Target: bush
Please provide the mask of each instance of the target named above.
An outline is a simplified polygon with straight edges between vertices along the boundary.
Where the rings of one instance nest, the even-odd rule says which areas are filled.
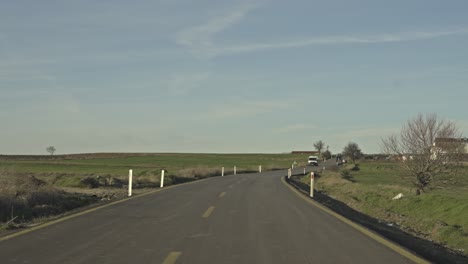
[[[81,178],[80,183],[83,185],[88,188],[96,188],[100,186],[99,180],[97,178],[91,177],[86,177],[82,179]]]
[[[169,180],[170,180],[171,184],[178,184],[188,182],[195,180],[194,178],[182,177],[177,176],[173,175],[169,175],[171,176],[168,176]]]
[[[351,173],[348,169],[343,169],[340,173],[342,178],[349,181],[354,183],[355,182],[356,182],[353,177]]]
[[[7,227],[16,226],[15,222],[24,222],[39,217],[45,217],[50,215],[59,214],[78,207],[90,204],[97,201],[97,197],[76,194],[72,194],[60,191],[48,185],[44,182],[30,175],[22,175],[6,173],[0,173],[0,222],[7,222],[13,219]]]
[[[134,188],[153,188],[158,187],[160,186],[158,182],[156,182],[146,179],[137,179],[135,182]],[[169,184],[166,178],[165,180],[165,184],[168,185],[170,185]]]
[[[198,167],[194,168],[192,168],[180,170],[179,172],[180,176],[188,178],[202,179],[210,177],[217,176],[221,175],[221,172],[219,168]],[[240,173],[239,169],[237,173]]]
[[[126,184],[128,184],[128,182],[125,182],[125,181],[118,178],[112,177],[111,177],[109,182],[109,186],[119,188],[123,187]]]
[[[351,174],[349,170],[347,169],[343,169],[340,173],[343,178],[346,178],[351,176]]]

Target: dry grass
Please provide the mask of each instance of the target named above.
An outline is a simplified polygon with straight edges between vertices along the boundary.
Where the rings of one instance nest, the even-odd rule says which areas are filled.
[[[2,170],[0,173],[0,222],[9,222],[8,228],[15,225],[13,224],[28,221],[34,218],[43,217],[62,213],[75,208],[92,203],[95,199],[93,197],[71,194],[55,189],[43,181],[38,179],[31,175],[19,175],[10,170]]]
[[[188,168],[180,170],[177,172],[177,176],[190,178],[194,178],[198,179],[216,176],[220,176],[221,174],[221,169],[217,168],[208,167],[202,166],[197,166],[199,167]]]

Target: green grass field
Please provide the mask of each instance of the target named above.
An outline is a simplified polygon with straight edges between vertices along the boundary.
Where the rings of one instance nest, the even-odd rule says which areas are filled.
[[[125,180],[128,174],[128,170],[132,168],[135,178],[157,182],[162,169],[166,171],[166,176],[183,177],[196,177],[198,173],[202,176],[213,176],[220,173],[221,167],[225,167],[225,174],[232,174],[234,165],[239,173],[249,171],[257,171],[260,164],[263,170],[269,170],[289,167],[295,160],[300,165],[306,164],[307,155],[291,154],[176,154],[151,154],[140,156],[136,156],[109,158],[67,159],[33,160],[29,159],[0,160],[0,171],[4,171],[19,174],[33,174],[37,177],[49,183],[60,186],[69,187],[82,187],[79,180],[90,176],[94,177],[99,176],[112,177]]]
[[[316,181],[316,188],[327,193],[331,197],[344,202],[349,206],[368,215],[399,225],[406,230],[436,241],[467,254],[468,250],[468,166],[461,167],[454,177],[455,183],[443,185],[444,189],[435,189],[417,196],[415,190],[408,181],[402,178],[405,173],[397,163],[391,162],[360,162],[358,170],[351,170],[352,166],[348,166],[349,176],[343,178],[342,171],[326,172]],[[392,200],[399,192],[405,196],[399,200]],[[309,183],[308,177],[303,177],[303,183]]]

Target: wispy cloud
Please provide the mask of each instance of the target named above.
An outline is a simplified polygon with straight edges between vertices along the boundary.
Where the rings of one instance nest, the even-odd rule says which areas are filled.
[[[361,35],[348,34],[344,35],[318,36],[307,37],[296,39],[281,40],[276,42],[254,43],[244,43],[228,46],[217,45],[213,40],[216,34],[221,32],[231,26],[242,21],[244,17],[258,6],[249,4],[239,7],[227,15],[211,19],[207,23],[197,26],[191,27],[178,34],[177,43],[190,49],[193,53],[200,54],[209,57],[213,57],[227,54],[244,53],[267,50],[294,48],[322,45],[370,44],[401,42],[433,39],[451,36],[464,35],[468,34],[468,28],[464,27],[456,29],[441,31],[425,31],[399,32],[379,34]]]
[[[187,28],[178,33],[176,37],[176,42],[180,45],[188,47],[194,52],[206,52],[207,50],[216,49],[216,48],[213,42],[213,36],[238,23],[250,12],[258,7],[258,4],[254,3],[247,3],[236,7],[228,13],[218,17],[213,18],[203,24]]]
[[[313,37],[300,40],[296,40],[273,43],[266,43],[248,44],[233,46],[221,47],[209,51],[214,55],[229,53],[249,52],[253,51],[262,50],[288,48],[293,48],[320,45],[360,44],[366,44],[383,43],[398,42],[433,39],[448,36],[468,34],[468,29],[458,29],[460,30],[447,31],[425,32],[409,32],[385,34],[353,36],[354,35],[339,35],[335,36]]]

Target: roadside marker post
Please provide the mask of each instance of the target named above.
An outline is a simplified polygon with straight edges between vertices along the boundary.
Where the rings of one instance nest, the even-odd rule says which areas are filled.
[[[291,168],[294,169],[297,164],[297,163],[295,160],[292,164]]]
[[[292,175],[292,171],[290,167],[288,170],[288,179],[290,179]]]
[[[128,196],[132,196],[132,170],[129,170],[129,177],[128,192]]]
[[[304,175],[306,174],[306,169],[304,168],[303,176]]]
[[[311,172],[310,179],[311,179],[310,186],[310,197],[314,197],[314,172]]]
[[[222,167],[221,174],[221,176],[224,176],[224,167]]]
[[[262,171],[262,166],[260,164],[259,169],[259,173],[263,172]]]
[[[161,172],[161,175],[160,188],[163,188],[164,186],[164,176],[165,172],[163,169]]]
[[[236,166],[234,166],[234,175],[236,175]]]

